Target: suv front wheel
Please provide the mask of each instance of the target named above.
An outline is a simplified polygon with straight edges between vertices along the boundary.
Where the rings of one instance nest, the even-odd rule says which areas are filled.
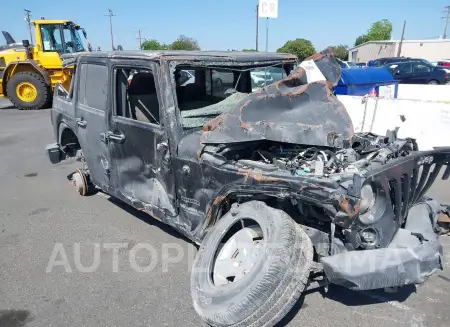
[[[283,211],[270,207],[259,201],[251,201],[231,208],[209,232],[202,243],[193,266],[191,281],[191,291],[195,310],[210,325],[218,327],[240,326],[267,327],[273,326],[283,318],[299,298],[307,283],[313,259],[313,247],[310,239],[301,228]]]

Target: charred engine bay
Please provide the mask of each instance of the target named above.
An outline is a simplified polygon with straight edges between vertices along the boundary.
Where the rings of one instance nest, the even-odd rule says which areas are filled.
[[[214,155],[216,164],[230,166],[239,171],[252,171],[263,180],[268,180],[272,184],[279,184],[274,178],[268,176],[280,176],[287,173],[292,178],[315,183],[318,181],[334,183],[344,185],[352,180],[355,174],[363,175],[383,166],[389,162],[398,158],[408,156],[411,152],[419,150],[414,139],[396,139],[396,132],[388,132],[386,137],[368,133],[356,133],[346,144],[345,148],[316,147],[305,145],[291,144],[265,140],[212,146],[206,146],[202,153]],[[331,207],[324,204],[294,199],[290,197],[278,198],[265,194],[256,194],[249,195],[239,194],[234,196],[227,204],[243,202],[253,199],[264,201],[269,205],[287,212],[295,220],[300,224],[323,232],[322,236],[326,239],[330,232],[330,223],[334,221],[338,208],[334,211]],[[343,229],[350,227],[336,222],[336,236],[347,244]],[[282,184],[282,177],[278,182]],[[224,212],[230,209],[223,208]]]
[[[228,162],[241,168],[250,168],[268,172],[279,170],[289,171],[293,175],[299,175],[323,178],[342,179],[355,173],[363,173],[397,158],[409,155],[411,151],[417,150],[417,145],[413,139],[400,140],[389,136],[381,136],[370,133],[356,133],[351,140],[345,143],[347,147],[339,148],[323,147],[283,143],[265,140],[234,144],[221,145],[214,148],[215,154],[220,156]]]

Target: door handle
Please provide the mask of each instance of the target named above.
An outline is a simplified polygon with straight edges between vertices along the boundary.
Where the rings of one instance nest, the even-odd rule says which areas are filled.
[[[82,127],[86,127],[87,126],[87,122],[81,118],[76,118],[76,122],[78,126]]]
[[[125,139],[125,135],[121,134],[116,134],[110,131],[108,131],[106,135],[106,138],[109,140],[119,143],[123,143]]]

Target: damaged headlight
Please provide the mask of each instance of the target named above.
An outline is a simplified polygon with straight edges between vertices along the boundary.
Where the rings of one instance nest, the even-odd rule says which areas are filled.
[[[367,228],[365,229],[364,229],[359,232],[359,236],[361,245],[365,248],[375,248],[379,241],[379,236],[377,231],[373,228]]]
[[[377,196],[372,184],[369,183],[364,185],[361,189],[361,198],[359,210],[360,218],[359,216],[360,221],[364,224],[372,224],[378,219],[375,215],[371,213],[371,209],[375,206]]]

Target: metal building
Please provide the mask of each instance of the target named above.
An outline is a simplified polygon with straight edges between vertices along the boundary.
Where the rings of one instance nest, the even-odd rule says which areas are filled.
[[[400,56],[419,58],[426,59],[430,61],[436,61],[444,59],[450,59],[450,39],[432,39],[430,40],[404,40],[402,46]],[[349,49],[349,55],[348,60],[357,63],[367,62],[374,59],[385,57],[393,57],[397,56],[400,41],[391,40],[389,41],[370,41]]]

